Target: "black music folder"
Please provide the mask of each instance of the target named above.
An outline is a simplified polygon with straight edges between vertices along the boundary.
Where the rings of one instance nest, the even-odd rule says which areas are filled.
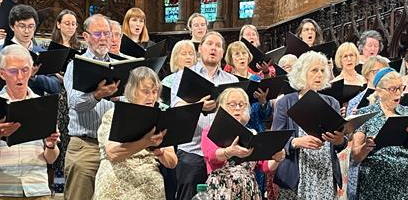
[[[287,111],[288,116],[292,118],[307,134],[314,136],[321,139],[322,134],[326,132],[334,133],[334,131],[341,131],[346,134],[351,134],[358,128],[377,113],[368,113],[368,114],[352,116],[346,120],[325,101],[321,98],[319,94],[313,91],[309,90],[304,96]]]
[[[366,92],[365,93],[357,106],[357,109],[359,109],[363,107],[365,107],[369,105],[369,100],[367,99],[370,95],[374,93],[375,90],[373,89],[368,88]]]
[[[287,76],[288,72],[285,71],[282,67],[275,63],[273,63],[273,65],[275,69],[276,76]]]
[[[162,103],[167,104],[165,105],[170,105],[171,101],[171,88],[170,88],[166,86],[162,85],[161,97],[160,97],[162,101]]]
[[[376,145],[376,149],[379,149],[384,147],[393,146],[403,146],[408,147],[408,134],[407,130],[408,124],[408,116],[398,116],[394,117],[389,117],[385,123],[382,127],[377,135],[374,139],[374,141]]]
[[[125,35],[123,35],[121,41],[121,45],[120,52],[121,52],[127,55],[137,58],[143,57],[148,58],[159,57],[166,56],[166,40],[161,41],[151,46],[146,49],[141,46]]]
[[[193,103],[200,100],[207,95],[211,95],[211,99],[216,99],[225,89],[233,87],[241,88],[245,90],[249,86],[249,81],[245,81],[233,83],[223,84],[216,86],[205,78],[196,73],[190,69],[186,67],[184,68],[178,91],[177,96],[189,103]]]
[[[285,46],[281,46],[281,47],[274,49],[265,53],[265,58],[266,60],[270,60],[273,63],[279,63],[279,60],[284,56],[286,51],[286,47]]]
[[[388,63],[390,65],[388,66],[394,69],[398,72],[400,72],[403,61],[403,59],[396,59],[398,60],[394,60]]]
[[[287,83],[287,77],[285,76],[278,76],[271,78],[263,79],[259,82],[254,81],[243,78],[239,78],[240,81],[249,81],[248,87],[247,87],[246,91],[249,97],[250,101],[250,102],[254,102],[258,101],[255,99],[253,94],[257,91],[258,91],[258,88],[262,89],[265,93],[268,88],[270,90],[269,91],[267,95],[266,100],[276,99],[278,95],[282,94],[282,90],[283,88]]]
[[[246,148],[254,148],[252,154],[245,158],[231,158],[238,162],[251,161],[270,160],[274,154],[278,152],[283,149],[286,143],[291,136],[294,130],[273,131],[268,131],[259,133],[255,135],[248,129],[239,122],[233,117],[220,107],[217,112],[208,134],[208,138],[216,144],[217,146],[225,148],[231,145],[237,136],[239,136],[239,145]]]
[[[122,102],[115,102],[115,106],[109,140],[123,143],[136,141],[141,139],[146,134],[155,126],[157,132],[167,129],[167,132],[162,142],[158,147],[163,147],[176,145],[191,142],[195,131],[202,108],[203,103],[199,103],[170,108],[165,111],[162,111],[158,108],[145,106]]]
[[[125,60],[122,61],[108,62],[99,61],[82,56],[76,55],[74,59],[73,72],[73,89],[88,93],[96,90],[98,85],[102,80],[106,80],[108,84],[119,80],[121,81],[119,85],[118,90],[113,96],[119,96],[123,94],[125,86],[129,77],[130,71],[140,66],[144,66],[145,62],[141,59]]]
[[[339,101],[341,107],[344,103],[346,103],[357,95],[361,92],[366,88],[366,85],[361,86],[355,85],[348,85],[344,84],[344,79],[342,79],[335,82],[331,83],[331,87],[320,91],[319,93],[325,94],[333,97],[337,100]]]
[[[68,58],[70,51],[69,49],[57,49],[53,50],[50,50],[42,52],[40,52],[37,59],[34,63],[34,64],[38,66],[39,65],[40,67],[37,73],[39,75],[44,75],[58,73],[66,70],[66,66],[68,59]]]
[[[241,40],[246,46],[249,50],[253,57],[250,63],[249,62],[249,66],[254,72],[258,72],[260,71],[257,67],[256,65],[258,64],[262,64],[264,62],[269,62],[269,60],[266,60],[266,57],[264,53],[256,47],[250,42],[244,38],[241,38]]]
[[[309,51],[313,51],[320,52],[326,55],[328,59],[333,58],[335,54],[337,47],[336,43],[333,41],[317,45],[310,47],[303,41],[291,32],[288,32],[286,39],[286,53],[284,54],[292,54],[298,57],[299,58],[302,54],[307,52]]]
[[[36,140],[43,139],[49,136],[56,131],[57,123],[58,95],[52,95],[48,96],[40,97],[20,101],[12,102],[9,104],[4,104],[4,100],[1,101],[2,111],[6,117],[6,122],[18,122],[22,125],[14,133],[7,137],[6,141],[8,146],[10,146]]]
[[[408,106],[408,93],[407,93],[403,94],[403,95],[400,100],[400,104],[404,106]]]
[[[84,53],[85,53],[86,49],[79,51],[75,49],[67,47],[63,45],[53,41],[51,41],[48,47],[48,50],[57,50],[62,49],[69,50],[68,56],[66,57],[65,62],[61,70],[63,72],[67,71],[66,70],[66,68],[69,62],[74,58],[76,54],[80,55]]]

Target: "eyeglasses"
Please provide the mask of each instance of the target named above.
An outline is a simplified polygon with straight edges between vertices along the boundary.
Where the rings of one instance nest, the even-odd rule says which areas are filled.
[[[382,89],[389,91],[388,92],[396,93],[397,92],[402,92],[406,89],[406,85],[402,85],[400,86],[385,88]]]
[[[28,30],[30,31],[35,29],[36,27],[36,25],[34,24],[26,25],[22,23],[20,23],[15,26],[21,30],[25,30],[23,31]]]
[[[237,109],[235,108],[241,109],[247,106],[247,103],[241,102],[238,103],[234,102],[233,102],[226,103],[227,106],[232,109]]]
[[[101,36],[106,36],[104,37],[110,38],[112,35],[113,34],[109,31],[100,31],[94,32],[84,31],[86,32],[96,39],[99,39],[103,37]]]
[[[12,76],[16,76],[18,75],[20,71],[24,74],[28,73],[30,71],[30,67],[26,67],[28,66],[21,68],[2,68],[2,70],[3,70],[8,74]]]

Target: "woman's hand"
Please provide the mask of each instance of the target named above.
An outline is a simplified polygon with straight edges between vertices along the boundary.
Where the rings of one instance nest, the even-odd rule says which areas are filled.
[[[323,143],[319,138],[309,135],[305,135],[307,136],[303,136],[295,138],[292,141],[292,146],[295,148],[299,148],[316,150],[320,149],[323,144]]]
[[[256,98],[261,105],[264,105],[267,101],[267,95],[269,91],[269,88],[267,88],[265,92],[260,88],[258,88],[257,91],[255,91],[253,95],[254,97],[255,98]]]
[[[275,160],[276,162],[280,162],[284,160],[286,156],[286,153],[284,149],[282,149],[282,150],[276,153],[272,156],[272,160]]]
[[[361,150],[367,153],[371,152],[375,147],[376,145],[374,141],[374,137],[371,137],[367,136],[365,141],[362,146]]]
[[[344,143],[344,133],[338,131],[334,131],[334,134],[329,132],[324,133],[322,136],[322,138],[326,141],[330,142],[334,145],[340,145]]]
[[[47,147],[51,147],[51,148],[55,147],[56,143],[60,141],[60,133],[58,132],[54,132],[56,133],[53,133],[48,137],[45,139],[45,143]]]
[[[248,156],[252,154],[253,150],[254,149],[249,149],[242,147],[239,145],[238,144],[239,140],[239,136],[237,136],[233,142],[229,147],[225,148],[225,154],[228,155],[229,155],[229,157],[235,156],[241,158],[247,157]]]
[[[341,109],[340,107],[340,113],[343,118],[346,117],[346,112],[347,110],[345,106],[344,105]]]
[[[148,147],[153,146],[159,146],[161,144],[164,137],[167,131],[168,130],[164,130],[159,133],[160,134],[155,134],[156,128],[157,127],[153,127],[151,131],[145,135],[142,139],[147,145]]]
[[[203,106],[202,110],[205,111],[209,112],[210,111],[214,110],[216,108],[216,104],[215,100],[210,100],[211,96],[209,95],[208,95],[204,97],[198,102],[203,102]]]

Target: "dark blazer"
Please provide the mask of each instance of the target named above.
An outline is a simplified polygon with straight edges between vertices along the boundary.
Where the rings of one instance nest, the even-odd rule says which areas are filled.
[[[280,163],[278,167],[275,175],[274,182],[283,188],[289,189],[296,190],[299,182],[299,149],[293,149],[291,143],[294,138],[298,137],[299,132],[299,128],[297,124],[287,115],[287,110],[290,108],[299,100],[297,91],[284,96],[276,102],[272,126],[271,130],[282,130],[291,129],[295,130],[294,134],[290,138],[285,146],[286,156],[285,160]],[[347,141],[345,140],[344,144],[339,146],[335,146],[331,144],[330,149],[331,153],[334,181],[341,189],[342,186],[342,181],[340,167],[338,158],[336,153],[344,149],[347,145]],[[339,103],[337,100],[330,96],[320,94],[321,97],[331,106],[337,111],[341,110],[340,109]]]

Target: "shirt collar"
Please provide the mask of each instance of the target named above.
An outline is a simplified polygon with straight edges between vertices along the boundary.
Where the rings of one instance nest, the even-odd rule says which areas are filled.
[[[8,85],[4,86],[2,90],[0,92],[0,97],[8,100],[11,101],[11,99],[8,93],[7,92],[7,86]],[[27,88],[27,95],[25,99],[29,99],[39,96],[37,95],[28,87]],[[15,101],[17,100],[12,100]]]
[[[205,66],[202,61],[198,61],[196,65],[197,66],[199,71],[202,74],[206,74],[204,75],[208,76],[208,71],[206,67]],[[214,74],[214,77],[218,76],[219,76],[221,72],[221,68],[218,66]],[[209,77],[212,78],[213,78],[213,77]]]
[[[13,43],[18,44],[23,46],[15,37],[15,35],[11,40]],[[30,45],[28,46],[28,50],[32,51],[34,47],[33,44],[32,40],[30,40]]]
[[[88,48],[85,53],[87,57],[89,57],[93,59],[101,61],[110,62],[111,60],[111,59],[108,54],[108,53],[102,58],[100,58],[96,57],[94,53]]]

